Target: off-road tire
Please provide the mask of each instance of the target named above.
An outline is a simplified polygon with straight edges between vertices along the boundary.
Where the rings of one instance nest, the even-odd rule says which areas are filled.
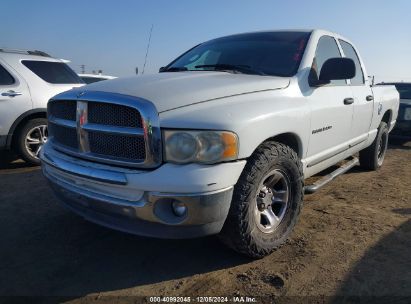
[[[379,169],[382,165],[386,153],[388,142],[388,127],[385,122],[381,122],[376,137],[371,145],[359,153],[360,166],[367,170],[375,170]],[[382,147],[382,155],[378,152],[380,152],[379,147],[381,143]]]
[[[26,148],[25,140],[28,133],[31,130],[37,126],[47,125],[47,119],[43,118],[36,118],[30,120],[23,126],[22,126],[18,132],[17,137],[15,141],[15,145],[16,151],[20,156],[20,157],[28,163],[34,165],[39,165],[40,163],[40,159],[32,156],[28,151]]]
[[[268,141],[259,146],[249,159],[235,187],[229,213],[222,230],[219,236],[221,241],[236,251],[252,258],[261,258],[269,254],[285,242],[292,231],[297,221],[302,206],[304,183],[302,164],[295,151],[284,144],[272,141]],[[275,169],[281,170],[289,177],[290,185],[290,194],[288,200],[289,202],[284,217],[277,228],[272,233],[263,233],[257,227],[256,221],[253,214],[253,210],[259,185],[266,174]]]

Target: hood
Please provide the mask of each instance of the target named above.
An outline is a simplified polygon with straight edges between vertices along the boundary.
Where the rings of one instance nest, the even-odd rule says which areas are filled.
[[[158,111],[161,112],[198,103],[235,95],[245,94],[262,91],[279,89],[288,87],[289,79],[280,77],[251,75],[243,74],[235,74],[223,72],[193,71],[189,72],[167,72],[150,75],[136,76],[98,82],[85,86],[80,90],[89,91],[98,91],[116,93],[143,98],[154,103]]]

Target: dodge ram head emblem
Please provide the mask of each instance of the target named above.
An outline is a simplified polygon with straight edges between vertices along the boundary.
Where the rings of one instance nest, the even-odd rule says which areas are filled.
[[[86,123],[87,119],[87,112],[83,110],[79,113],[79,124],[81,127]]]
[[[89,145],[87,132],[84,128],[88,121],[88,103],[84,101],[78,101],[77,104],[77,111],[76,115],[77,115],[76,119],[77,123],[77,137],[80,150],[80,151],[85,152],[89,152]]]

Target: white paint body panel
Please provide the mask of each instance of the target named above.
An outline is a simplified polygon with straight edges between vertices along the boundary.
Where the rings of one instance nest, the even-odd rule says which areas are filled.
[[[46,82],[21,63],[22,60],[32,60],[56,62],[62,62],[61,60],[48,57],[15,53],[0,52],[0,64],[12,75],[16,82],[11,85],[0,85],[0,135],[8,135],[11,127],[16,120],[24,113],[33,109],[46,109],[48,100],[57,94],[85,84],[52,84]],[[11,90],[22,93],[20,96],[12,97],[1,96],[1,93]]]
[[[88,73],[83,74],[79,73],[78,76],[80,77],[84,77],[97,78],[106,80],[115,79],[118,77],[108,75],[100,74],[86,74]]]
[[[97,82],[87,86],[88,91],[89,90],[120,93],[125,95],[136,96],[149,100],[154,103],[160,113],[169,110],[198,103],[231,96],[288,87],[289,79],[277,77],[258,77],[251,75],[226,73],[222,72],[196,71],[198,72],[171,72],[148,75],[114,79],[103,83]]]
[[[228,188],[235,184],[247,161],[240,161],[221,164],[217,166],[204,166],[196,164],[180,165],[170,164],[166,164],[154,171],[130,170],[123,171],[128,182],[128,185],[114,185],[69,174],[49,166],[47,170],[57,178],[63,179],[68,183],[74,185],[83,189],[124,200],[133,201],[140,201],[145,192],[180,193],[206,193]],[[85,161],[79,160],[77,164],[87,167],[89,163]],[[103,168],[109,168],[109,166],[102,165]],[[232,174],[225,174],[228,172]]]

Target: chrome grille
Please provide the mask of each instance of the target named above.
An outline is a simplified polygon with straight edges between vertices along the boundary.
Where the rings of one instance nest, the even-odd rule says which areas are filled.
[[[89,132],[89,139],[90,151],[93,153],[107,155],[114,157],[129,159],[145,159],[145,148],[144,141],[143,137],[116,135],[106,134],[98,132]]]
[[[77,96],[75,91],[69,91],[58,95],[51,100],[48,105],[49,131],[50,143],[56,149],[71,155],[83,158],[116,165],[149,168],[157,167],[161,162],[161,136],[157,111],[151,102],[138,98],[117,94],[101,92],[85,92]]]
[[[77,149],[78,145],[77,142],[77,133],[75,128],[69,128],[61,126],[56,124],[50,123],[48,127],[49,127],[49,133],[53,134],[54,138],[55,141],[61,143],[61,144],[70,148]]]
[[[76,119],[76,102],[71,100],[72,101],[66,100],[60,100],[50,104],[48,109],[56,118],[75,121]]]
[[[113,104],[108,104],[93,102],[88,102],[88,119],[89,123],[101,124],[114,126],[129,127],[142,128],[141,116],[138,110],[125,106]]]

